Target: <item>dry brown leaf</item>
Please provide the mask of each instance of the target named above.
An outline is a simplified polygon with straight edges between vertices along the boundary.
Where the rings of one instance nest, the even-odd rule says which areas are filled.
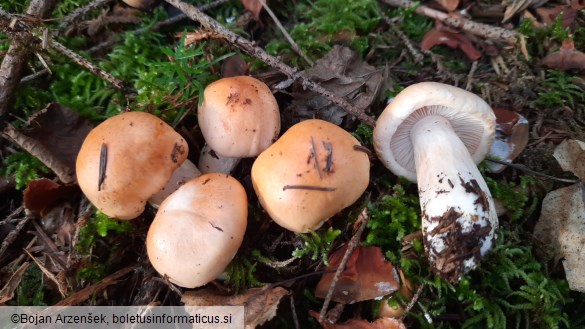
[[[529,127],[528,120],[521,115],[513,111],[501,108],[494,108],[493,110],[496,116],[496,137],[490,150],[489,157],[497,159],[511,163],[522,151],[526,147],[529,136]],[[494,173],[498,173],[504,170],[506,166],[502,164],[490,163],[488,165],[490,171]]]
[[[451,48],[460,49],[470,60],[475,61],[481,57],[481,53],[474,47],[470,39],[464,34],[453,31],[453,30],[442,27],[436,27],[425,34],[421,43],[421,50],[429,50],[438,45],[445,45]]]
[[[585,250],[583,247],[585,240],[585,220],[582,219],[585,212],[585,202],[584,198],[585,192],[584,184],[581,182],[570,186],[558,189],[547,194],[543,201],[541,215],[534,229],[534,234],[538,241],[548,246],[552,246],[557,260],[563,259],[562,263],[565,270],[566,276],[570,289],[582,292],[585,292]]]
[[[535,10],[542,23],[547,26],[552,26],[555,22],[558,16],[562,13],[563,15],[561,23],[562,27],[569,28],[573,31],[576,26],[577,28],[576,20],[578,13],[578,9],[572,6],[562,5],[556,5],[552,7],[540,7]]]
[[[506,7],[504,14],[504,17],[501,23],[505,23],[517,14],[523,11],[529,7],[537,7],[541,6],[549,0],[514,0],[510,1],[508,0],[504,0],[503,3]]]
[[[24,204],[25,208],[34,214],[43,216],[61,201],[71,199],[78,195],[80,191],[76,186],[64,186],[45,178],[30,181],[24,193]]]
[[[562,70],[579,69],[585,69],[585,53],[579,51],[574,48],[574,42],[571,38],[563,41],[562,45],[559,51],[553,52],[544,57],[541,63],[547,67],[554,68]]]
[[[365,247],[360,246],[354,249],[349,258],[345,269],[342,273],[333,291],[332,300],[340,303],[349,304],[365,300],[369,300],[391,294],[400,287],[398,275],[393,265],[385,259],[383,254],[380,248],[375,246]],[[335,273],[325,273],[317,285],[315,292],[315,296],[319,298],[325,298],[330,288]],[[327,270],[336,271],[340,264],[347,249],[347,245],[337,250],[330,255]]]
[[[582,180],[585,180],[585,143],[581,141],[575,140],[565,140],[555,148],[553,155],[564,171],[570,171]]]
[[[581,0],[571,0],[571,8],[577,10],[585,9],[585,1]]]
[[[254,17],[254,18],[258,23],[260,20],[260,14],[263,8],[262,3],[258,0],[240,0],[244,7],[246,9],[252,13]],[[265,0],[266,3],[268,3],[268,0]]]
[[[406,329],[406,327],[402,321],[398,319],[390,318],[380,318],[373,322],[369,322],[363,319],[351,319],[343,323],[332,324],[325,321],[321,323],[322,328],[327,329]],[[319,313],[310,309],[309,314],[318,320],[319,318]]]
[[[19,286],[23,276],[27,269],[30,264],[29,262],[25,262],[14,272],[0,291],[0,305],[10,300],[14,297],[14,292],[18,286]]]
[[[236,76],[247,75],[248,69],[249,69],[249,65],[240,54],[236,54],[232,56],[223,61],[221,68],[221,77],[232,77]]]
[[[360,60],[358,54],[346,47],[337,45],[322,58],[315,62],[314,66],[304,72],[305,76],[319,83],[323,87],[336,95],[344,98],[360,111],[365,111],[376,98],[383,87],[385,77],[382,71]],[[293,102],[284,112],[289,122],[294,123],[310,118],[319,118],[340,125],[347,114],[343,109],[316,93],[305,89],[302,85],[295,85]]]
[[[571,289],[585,293],[585,247],[585,222],[584,218],[585,210],[585,186],[583,182],[549,192],[544,198],[540,217],[534,229],[534,235],[539,241],[554,248],[556,261],[563,259],[562,263],[565,270],[567,280]],[[585,157],[585,143],[574,140],[568,140],[558,145],[553,154],[563,169],[571,171],[581,179],[585,176],[585,165],[583,161]]]
[[[233,296],[227,296],[210,289],[204,289],[192,291],[188,291],[183,294],[181,301],[187,306],[245,306],[245,329],[253,329],[272,319],[275,315],[280,301],[284,296],[288,295],[288,291],[280,287],[272,287],[268,285],[260,288],[252,288],[241,294]]]
[[[448,11],[454,11],[459,5],[460,1],[458,0],[434,0],[437,2],[444,8]]]
[[[36,113],[30,117],[28,127],[25,133],[38,141],[44,146],[57,158],[65,165],[71,168],[75,168],[76,158],[82,143],[92,127],[91,123],[76,112],[66,107],[59,104],[54,103],[48,105],[46,108]]]

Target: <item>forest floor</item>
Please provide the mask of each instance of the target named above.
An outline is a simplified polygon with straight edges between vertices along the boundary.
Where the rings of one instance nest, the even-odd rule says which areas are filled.
[[[581,1],[524,0],[502,1],[431,0],[413,3],[407,0],[218,1],[190,5],[191,0],[127,1],[146,5],[141,11],[115,0],[0,0],[0,112],[2,135],[0,148],[0,305],[195,305],[208,297],[220,304],[246,305],[248,328],[444,328],[585,328],[585,228],[581,168],[582,146],[572,140],[585,141],[585,53],[585,4]],[[272,221],[257,199],[250,174],[254,159],[243,159],[231,174],[244,186],[248,196],[248,227],[242,244],[223,276],[201,289],[186,289],[173,284],[154,270],[146,254],[145,239],[157,210],[149,206],[139,217],[128,221],[114,220],[92,206],[76,184],[75,159],[88,130],[110,117],[126,111],[144,111],[156,115],[174,128],[189,144],[189,159],[195,163],[205,143],[197,122],[197,109],[205,87],[221,77],[251,75],[269,85],[281,109],[282,133],[298,122],[314,118],[330,121],[353,135],[368,152],[371,165],[369,186],[359,199],[313,232],[301,234],[288,231]],[[497,119],[497,138],[503,149],[513,149],[507,166],[486,160],[478,165],[497,204],[500,222],[495,246],[478,267],[453,284],[443,280],[430,269],[423,246],[417,185],[392,174],[375,154],[372,140],[374,121],[403,88],[428,80],[455,86],[480,96],[493,108]],[[347,304],[357,295],[324,297],[338,285],[348,285],[354,277],[371,275],[375,254],[385,255],[381,267],[401,278],[391,295]],[[352,257],[341,264],[347,277],[314,290],[324,275],[330,280],[346,250]],[[391,306],[397,320],[391,324],[384,319],[383,304]],[[562,167],[557,159],[562,151],[573,167]],[[374,289],[358,278],[358,291]],[[491,152],[489,157],[503,159],[509,155]]]

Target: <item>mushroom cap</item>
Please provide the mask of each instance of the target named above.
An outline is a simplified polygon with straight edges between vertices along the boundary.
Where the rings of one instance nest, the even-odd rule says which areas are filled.
[[[439,115],[448,119],[455,132],[467,148],[475,164],[481,162],[489,152],[495,133],[495,116],[490,106],[477,95],[456,87],[436,82],[422,82],[408,87],[399,93],[378,118],[373,135],[373,142],[377,154],[386,167],[398,176],[403,176],[416,183],[416,171],[413,148],[410,136],[410,129],[419,119],[428,115]]]
[[[91,202],[101,211],[111,217],[122,219],[133,219],[142,213],[148,199],[163,188],[173,173],[182,163],[186,159],[188,152],[188,146],[185,140],[167,124],[156,116],[142,112],[128,112],[111,117],[93,129],[84,140],[76,161],[76,170],[79,186]],[[107,151],[104,179],[100,186],[100,160],[102,152],[102,144]]]
[[[251,175],[253,186],[263,207],[274,221],[281,226],[295,232],[305,232],[319,228],[324,221],[356,201],[366,189],[369,182],[369,173],[370,165],[368,155],[353,146],[361,144],[353,136],[338,126],[322,120],[313,119],[300,122],[289,129],[271,146],[259,155],[252,166]]]
[[[204,285],[218,277],[234,257],[243,240],[247,224],[247,197],[243,186],[234,178],[224,174],[213,173],[200,176],[185,183],[162,203],[156,216],[149,229],[146,240],[147,254],[154,268],[162,275],[167,275],[171,281],[183,287],[192,288]]]
[[[215,152],[226,157],[236,157],[240,158],[256,156],[273,143],[280,131],[280,115],[278,105],[268,86],[257,79],[247,76],[239,76],[219,79],[206,87],[204,91],[203,101],[198,110],[198,122],[203,135],[206,141]]]

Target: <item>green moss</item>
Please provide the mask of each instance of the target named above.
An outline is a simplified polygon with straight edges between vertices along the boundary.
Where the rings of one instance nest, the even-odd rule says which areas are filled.
[[[486,182],[493,197],[501,201],[507,211],[507,216],[510,220],[515,221],[529,217],[536,209],[538,202],[537,196],[530,191],[536,186],[536,178],[529,176],[520,176],[520,182],[518,185],[512,182],[506,182],[494,179],[489,177],[485,177]]]
[[[36,264],[32,264],[27,270],[24,275],[19,286],[16,291],[15,305],[22,306],[42,306],[47,305],[45,300],[46,296],[45,286],[43,280],[43,274],[40,268]]]
[[[292,254],[295,257],[309,257],[313,260],[317,260],[320,259],[326,266],[328,263],[328,256],[333,244],[334,240],[341,234],[341,230],[335,229],[329,227],[327,230],[311,231],[307,234],[297,234],[304,242],[304,246],[300,248],[295,249]]]
[[[50,172],[48,168],[36,158],[25,152],[17,152],[4,158],[2,167],[0,169],[0,175],[14,179],[16,189],[21,190],[25,188],[31,180],[40,178],[40,174],[46,174]]]
[[[246,258],[242,257],[237,257],[233,260],[232,260],[226,269],[226,280],[225,282],[236,294],[249,288],[254,287],[262,286],[264,284],[258,280],[255,275],[256,269],[256,264]]]
[[[77,251],[83,254],[88,254],[94,243],[98,237],[107,237],[111,232],[122,233],[128,232],[132,229],[132,225],[130,221],[123,221],[112,219],[105,214],[99,211],[97,211],[92,218],[88,221],[87,225],[82,228],[80,232],[80,238],[76,248]]]
[[[514,232],[502,229],[495,248],[483,261],[481,266],[467,275],[456,285],[452,285],[434,276],[419,277],[427,286],[427,290],[421,300],[430,316],[439,318],[447,314],[459,314],[459,320],[452,322],[436,320],[430,325],[420,314],[415,315],[423,328],[491,328],[496,329],[519,328],[570,328],[568,317],[563,310],[563,306],[571,302],[567,281],[552,278],[544,263],[533,255],[531,246],[526,244]]]
[[[402,184],[397,184],[392,187],[391,194],[382,196],[378,201],[369,204],[368,208],[370,215],[370,219],[367,224],[366,244],[380,246],[384,251],[387,258],[395,264],[400,264],[402,244],[401,243],[403,237],[407,234],[421,230],[420,208],[418,196],[406,194],[404,185],[408,186],[410,184],[404,181]]]

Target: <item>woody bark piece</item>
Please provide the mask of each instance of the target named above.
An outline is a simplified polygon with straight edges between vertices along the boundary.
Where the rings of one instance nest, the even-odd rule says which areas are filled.
[[[28,60],[30,53],[30,48],[27,48],[26,43],[21,42],[23,36],[19,34],[13,36],[13,40],[0,66],[0,119],[8,113],[13,103],[15,90],[18,85],[24,68]],[[26,14],[35,18],[43,18],[48,15],[53,7],[55,0],[32,0],[26,12]]]
[[[419,5],[415,10],[416,13],[431,18],[439,20],[450,27],[457,28],[475,35],[490,39],[495,39],[502,40],[514,46],[523,35],[517,32],[494,26],[475,22],[461,17],[457,17],[423,5]],[[390,6],[406,8],[411,8],[416,4],[409,0],[382,0],[382,2]]]

